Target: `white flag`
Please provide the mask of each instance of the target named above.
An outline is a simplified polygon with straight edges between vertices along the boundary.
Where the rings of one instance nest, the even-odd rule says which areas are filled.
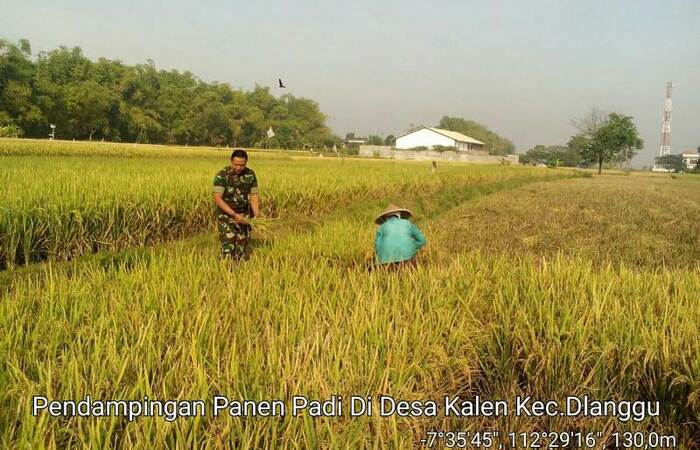
[[[274,130],[273,132],[271,125],[267,131],[267,137],[270,138],[274,137],[275,135]]]

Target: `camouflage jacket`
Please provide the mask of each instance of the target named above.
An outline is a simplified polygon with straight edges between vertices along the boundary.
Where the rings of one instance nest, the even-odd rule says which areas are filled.
[[[240,175],[237,175],[229,165],[218,172],[214,178],[213,183],[213,192],[223,194],[223,199],[228,206],[238,213],[249,212],[250,206],[248,196],[250,194],[254,194],[258,192],[257,181],[254,171],[246,167]],[[217,206],[216,211],[221,212]]]

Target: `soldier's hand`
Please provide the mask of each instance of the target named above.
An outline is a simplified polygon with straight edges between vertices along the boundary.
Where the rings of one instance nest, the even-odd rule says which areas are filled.
[[[235,222],[241,224],[247,224],[248,222],[248,220],[246,216],[242,214],[235,214],[233,217]]]

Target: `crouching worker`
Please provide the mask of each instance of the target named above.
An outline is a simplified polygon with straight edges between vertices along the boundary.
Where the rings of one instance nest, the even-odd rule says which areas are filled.
[[[408,210],[391,204],[375,219],[375,223],[379,225],[375,238],[375,246],[376,258],[380,267],[393,268],[398,268],[406,265],[415,266],[415,257],[419,249],[426,244],[426,239],[420,230],[410,219],[412,213]]]

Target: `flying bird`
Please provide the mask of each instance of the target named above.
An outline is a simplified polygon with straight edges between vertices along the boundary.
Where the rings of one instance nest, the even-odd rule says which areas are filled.
[[[285,88],[285,87],[281,79],[282,78],[278,79],[279,83],[279,88]]]

